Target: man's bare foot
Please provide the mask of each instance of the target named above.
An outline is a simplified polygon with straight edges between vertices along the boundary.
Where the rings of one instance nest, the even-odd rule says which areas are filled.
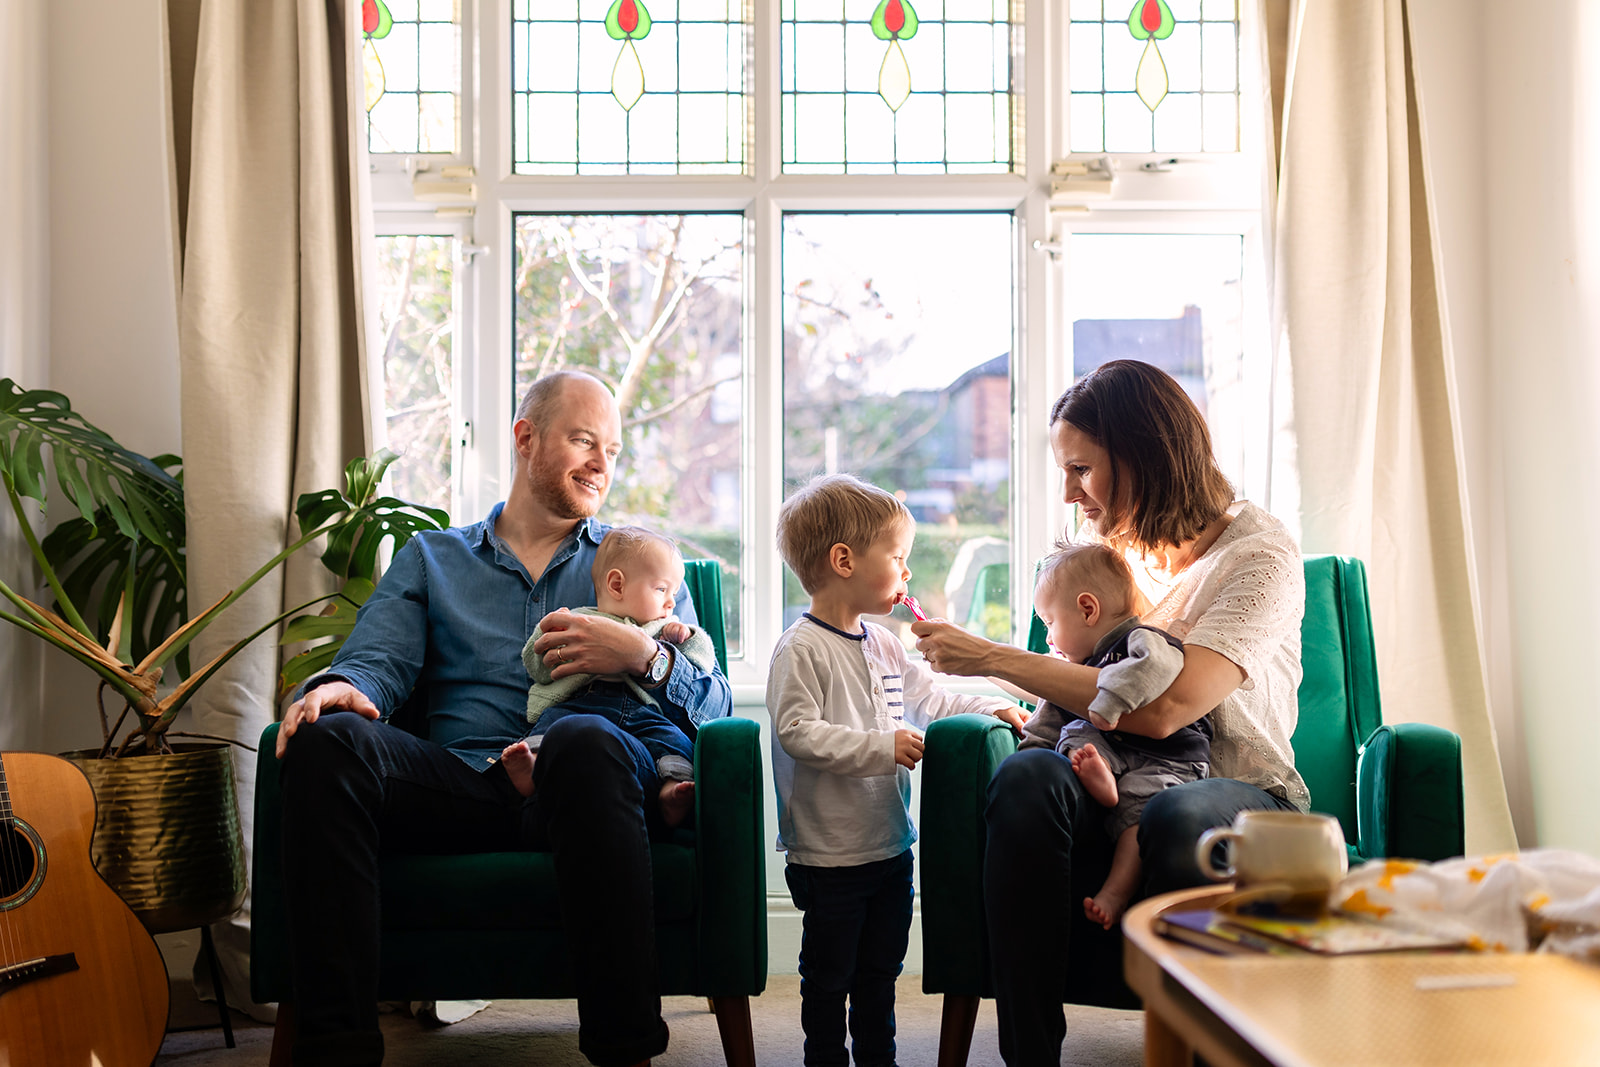
[[[1105,807],[1114,807],[1118,800],[1117,783],[1109,765],[1092,744],[1085,744],[1082,748],[1073,750],[1069,757],[1072,769],[1090,796]]]
[[[1094,897],[1085,897],[1083,903],[1086,915],[1090,920],[1098,923],[1105,929],[1109,930],[1117,923],[1128,906],[1129,898],[1127,894],[1119,893],[1109,887],[1102,887],[1101,892]]]
[[[693,811],[695,785],[694,781],[682,781],[670,780],[663,783],[659,796],[659,800],[664,823],[671,828],[681,825]]]
[[[513,785],[522,796],[527,797],[533,795],[534,787],[532,773],[536,757],[525,741],[517,741],[503,750],[500,761]]]

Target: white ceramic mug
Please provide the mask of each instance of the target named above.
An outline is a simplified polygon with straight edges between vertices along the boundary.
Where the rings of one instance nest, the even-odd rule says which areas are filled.
[[[1198,840],[1195,856],[1201,871],[1215,880],[1233,880],[1243,887],[1273,884],[1287,885],[1295,897],[1326,896],[1339,882],[1349,867],[1341,824],[1330,816],[1277,811],[1249,810],[1238,813],[1232,828],[1209,828]],[[1213,866],[1213,847],[1225,841],[1229,843],[1229,865],[1223,869]]]

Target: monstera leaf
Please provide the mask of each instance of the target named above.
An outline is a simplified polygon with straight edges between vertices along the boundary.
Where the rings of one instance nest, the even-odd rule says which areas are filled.
[[[109,518],[124,537],[147,540],[179,567],[184,525],[182,487],[176,478],[150,459],[126,449],[73,411],[65,395],[46,390],[22,390],[9,377],[0,381],[0,476],[18,496],[46,503],[46,474],[50,472],[85,521],[95,526]],[[47,445],[51,456],[47,465],[44,453]]]
[[[442,529],[449,524],[448,512],[390,497],[372,498],[384,473],[398,455],[384,448],[373,457],[354,460],[345,468],[346,488],[342,493],[333,490],[304,494],[297,500],[296,513],[302,531],[327,527],[328,544],[321,558],[325,566],[339,578],[376,580],[380,549],[387,539],[395,551],[418,532]]]
[[[183,511],[174,513],[178,523],[169,540],[180,548],[176,555],[145,539],[131,540],[121,535],[109,508],[100,508],[91,519],[75,517],[59,524],[40,543],[45,557],[55,569],[68,601],[77,605],[101,646],[106,645],[121,602],[127,595],[127,624],[120,636],[125,644],[120,657],[133,663],[143,659],[185,621],[187,611]],[[152,462],[175,478],[180,478],[181,460],[172,454],[153,457]],[[189,673],[186,649],[176,660],[180,673]]]

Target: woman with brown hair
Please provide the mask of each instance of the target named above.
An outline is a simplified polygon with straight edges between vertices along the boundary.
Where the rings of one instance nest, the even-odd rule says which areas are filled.
[[[1163,695],[1119,719],[1117,732],[1159,738],[1212,713],[1212,777],[1175,786],[1150,799],[1137,834],[1147,896],[1205,882],[1193,859],[1195,843],[1204,829],[1228,824],[1245,809],[1306,811],[1310,797],[1293,763],[1290,739],[1296,723],[1305,581],[1298,546],[1279,520],[1247,501],[1238,501],[1216,463],[1204,418],[1176,381],[1150,364],[1129,360],[1108,362],[1074,384],[1053,406],[1050,435],[1054,458],[1064,477],[1064,501],[1079,508],[1083,529],[1126,554],[1140,589],[1142,619],[1184,641],[1184,668]],[[1010,1065],[1058,1064],[1065,1031],[1063,999],[1102,1003],[1124,1000],[1118,939],[1087,920],[1079,904],[1104,879],[1111,855],[1100,808],[1088,797],[1065,758],[1047,748],[1021,750],[1004,762],[989,785],[984,886],[1002,1056]],[[995,677],[1102,727],[1088,708],[1096,693],[1097,669],[983,640],[947,623],[915,623],[919,648],[938,672]],[[1048,923],[1036,922],[1041,903],[1058,908]]]

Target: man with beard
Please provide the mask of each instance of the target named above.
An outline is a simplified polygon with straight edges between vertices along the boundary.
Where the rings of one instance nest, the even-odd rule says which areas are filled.
[[[535,381],[516,412],[514,472],[509,496],[476,525],[417,535],[398,552],[328,672],[310,681],[284,716],[276,747],[283,764],[283,852],[294,996],[299,1016],[296,1064],[378,1064],[384,1051],[376,1011],[379,939],[379,856],[385,848],[440,852],[552,850],[579,989],[580,1049],[600,1067],[646,1062],[668,1045],[658,992],[649,843],[660,785],[647,749],[605,717],[581,713],[584,699],[614,700],[614,695],[577,695],[545,737],[535,768],[536,793],[524,799],[495,760],[524,731],[528,678],[520,652],[537,624],[544,634],[535,646],[557,679],[573,673],[632,676],[691,740],[698,725],[731,712],[731,691],[720,670],[703,670],[639,629],[607,618],[556,610],[596,604],[590,566],[608,526],[593,519],[610,489],[621,437],[620,413],[607,387],[587,374],[565,370]],[[387,718],[409,698],[422,701],[427,738],[388,725]],[[682,621],[697,623],[686,589],[679,589]]]

